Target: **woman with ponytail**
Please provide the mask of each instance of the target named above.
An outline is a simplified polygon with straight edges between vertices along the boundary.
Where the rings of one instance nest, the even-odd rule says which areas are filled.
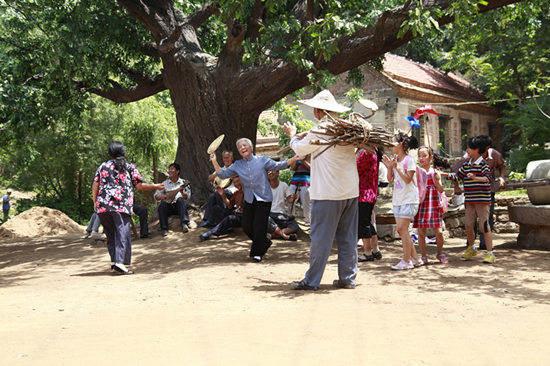
[[[92,197],[96,211],[106,234],[109,253],[111,260],[111,269],[121,274],[129,274],[134,273],[128,269],[131,261],[131,216],[134,197],[133,193],[134,187],[139,190],[155,190],[164,188],[163,184],[147,184],[142,182],[142,178],[135,165],[127,162],[125,158],[125,147],[121,142],[113,141],[108,145],[108,152],[111,159],[101,164],[97,170],[92,187]]]
[[[393,208],[393,212],[396,222],[396,228],[401,238],[403,245],[403,258],[396,264],[390,267],[395,270],[405,270],[410,269],[423,264],[417,258],[416,251],[408,230],[411,222],[414,218],[418,210],[419,204],[419,193],[415,175],[416,171],[416,164],[414,160],[408,153],[409,149],[414,149],[418,148],[418,140],[413,136],[409,136],[401,132],[395,135],[395,145],[393,149],[394,154],[391,158],[385,155],[383,157],[383,162],[388,169],[388,182],[394,182],[392,202]]]

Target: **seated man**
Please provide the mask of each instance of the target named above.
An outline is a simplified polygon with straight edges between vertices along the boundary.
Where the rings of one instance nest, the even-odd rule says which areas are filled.
[[[172,215],[179,215],[183,233],[188,232],[189,217],[188,214],[188,206],[187,202],[191,196],[191,191],[189,182],[181,178],[180,177],[180,164],[174,163],[169,165],[168,174],[168,178],[163,183],[165,188],[163,190],[157,191],[154,196],[157,201],[161,201],[158,207],[158,211],[161,231],[163,236],[167,236],[168,232],[168,217]]]
[[[285,240],[297,240],[297,236],[296,234],[299,228],[293,216],[288,215],[286,207],[287,203],[292,201],[294,197],[292,192],[286,183],[279,180],[279,171],[270,171],[268,174],[269,182],[271,187],[273,198],[268,225],[268,233],[271,234],[272,238],[281,238]]]
[[[147,207],[146,207],[135,202],[134,203],[132,209],[134,214],[138,216],[140,225],[140,237],[141,239],[148,238],[150,237],[149,233],[148,222],[148,212]]]
[[[230,209],[228,209],[224,203],[223,195],[229,196],[235,189],[231,181],[229,181],[230,185],[225,186],[227,182],[217,177],[215,172],[208,177],[208,182],[213,184],[215,191],[209,197],[207,202],[204,207],[204,212],[203,219],[200,225],[202,227],[214,227],[224,218],[232,213]],[[229,167],[234,161],[232,151],[224,150],[222,154],[223,163],[224,167]]]
[[[241,222],[242,216],[244,195],[241,183],[239,177],[236,176],[232,178],[235,189],[229,198],[225,194],[223,198],[224,200],[225,206],[231,210],[231,214],[225,217],[220,223],[210,230],[207,231],[199,236],[200,241],[208,240],[212,236],[219,236],[230,233],[233,229],[233,228],[241,226]]]

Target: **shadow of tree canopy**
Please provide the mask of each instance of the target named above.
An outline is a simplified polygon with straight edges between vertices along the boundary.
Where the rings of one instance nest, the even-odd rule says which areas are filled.
[[[550,300],[550,288],[546,285],[550,268],[550,252],[515,249],[514,243],[509,242],[496,247],[497,261],[494,265],[481,264],[481,258],[467,262],[460,260],[461,247],[448,248],[450,263],[446,266],[435,264],[405,272],[393,272],[388,266],[400,257],[401,251],[399,243],[381,244],[385,257],[380,261],[359,264],[358,286],[373,281],[384,286],[397,285],[413,286],[420,292],[460,292],[548,304]],[[68,237],[0,241],[0,287],[15,286],[47,275],[50,271],[66,272],[67,276],[78,276],[87,277],[112,275],[108,270],[108,255],[104,242],[94,242],[87,239]],[[169,274],[204,267],[215,268],[221,266],[245,266],[251,264],[248,256],[250,243],[240,231],[231,236],[200,242],[197,236],[204,230],[200,229],[185,234],[173,233],[164,238],[157,234],[148,240],[137,240],[133,242],[133,264],[138,274],[157,279]],[[297,242],[274,241],[264,261],[257,265],[271,267],[273,271],[280,270],[280,265],[292,263],[302,265],[305,272],[308,263],[309,243],[299,239]],[[346,291],[332,288],[325,278],[320,290],[315,292],[291,291],[289,283],[300,278],[289,278],[288,282],[279,282],[257,277],[257,283],[250,290],[265,292],[277,297],[288,298],[314,295],[322,296],[333,291]],[[328,265],[337,266],[337,253],[334,249]],[[435,248],[429,247],[433,259]]]

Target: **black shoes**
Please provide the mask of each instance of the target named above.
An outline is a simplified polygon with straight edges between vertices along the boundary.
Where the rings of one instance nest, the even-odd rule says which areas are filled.
[[[344,289],[355,289],[356,285],[351,283],[345,283],[339,280],[334,280],[333,283],[333,287]]]
[[[182,227],[182,231],[183,233],[187,233],[189,230],[189,228],[187,224],[183,224]]]
[[[369,255],[363,254],[358,257],[358,262],[369,262],[374,261],[374,257],[373,255]]]
[[[320,288],[307,285],[303,280],[301,281],[296,281],[291,283],[291,288],[292,290],[303,291],[316,291]]]
[[[199,240],[202,242],[208,240],[210,237],[210,233],[208,232],[206,232],[204,233],[199,236]]]
[[[164,238],[165,237],[168,235],[168,230],[161,230],[161,234]]]
[[[381,250],[377,252],[375,252],[369,255],[365,254],[360,255],[358,258],[358,262],[370,262],[376,260],[381,260],[382,258]]]

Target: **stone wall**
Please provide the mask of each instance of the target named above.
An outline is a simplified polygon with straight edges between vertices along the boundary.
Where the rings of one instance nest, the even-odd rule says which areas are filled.
[[[493,230],[494,233],[519,233],[519,226],[515,223],[510,221],[508,210],[508,205],[519,205],[528,203],[528,197],[498,197],[497,195],[494,214],[495,222]],[[450,208],[449,210],[444,216],[445,225],[450,237],[466,237],[465,232],[464,220],[465,216],[464,205],[457,208]]]

